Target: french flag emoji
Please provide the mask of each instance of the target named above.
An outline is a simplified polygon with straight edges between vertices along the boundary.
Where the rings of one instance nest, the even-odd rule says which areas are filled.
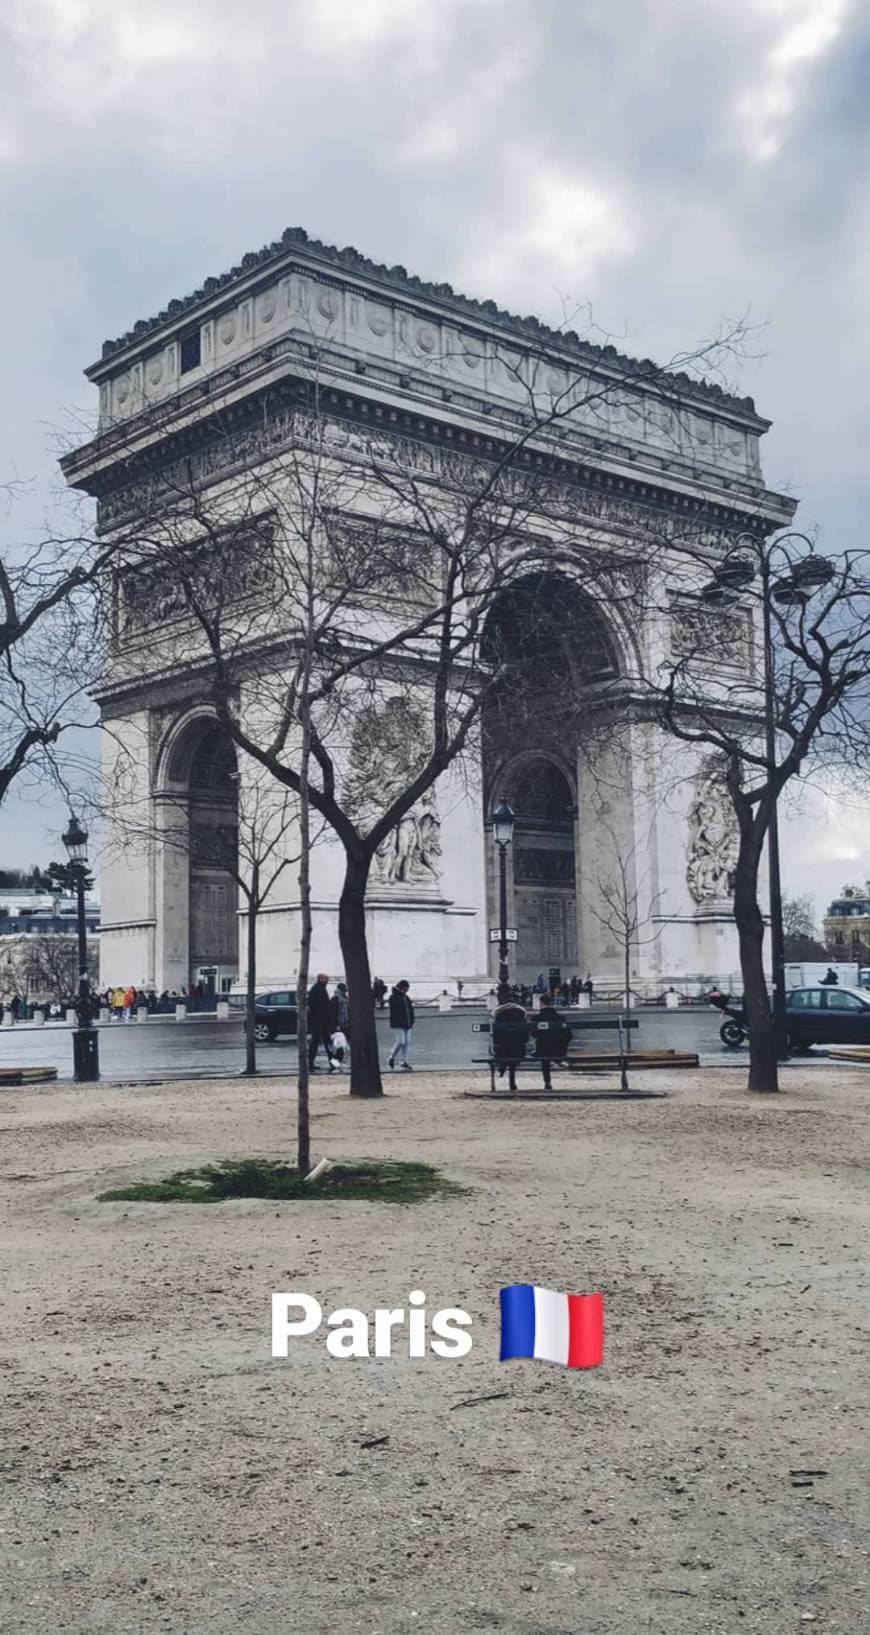
[[[527,1284],[504,1287],[500,1292],[501,1322],[500,1361],[515,1358],[534,1358],[577,1368],[598,1366],[603,1361],[603,1296],[599,1293],[577,1295],[557,1292]]]

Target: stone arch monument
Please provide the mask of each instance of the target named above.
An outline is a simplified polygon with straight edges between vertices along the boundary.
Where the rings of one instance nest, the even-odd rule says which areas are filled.
[[[747,527],[768,531],[791,520],[792,502],[764,488],[758,445],[768,426],[751,401],[687,376],[661,377],[653,367],[479,301],[291,231],[106,345],[87,373],[99,393],[99,430],[62,462],[68,482],[98,499],[101,536],[136,529],[149,517],[157,485],[183,477],[230,516],[246,502],[261,473],[311,458],[310,373],[316,356],[321,410],[316,441],[348,495],[365,460],[410,472],[437,504],[466,473],[496,460],[527,424],[529,405],[576,403],[539,431],[521,452],[525,470],[541,474],[540,501],[529,502],[516,529],[547,566],[507,581],[484,638],[494,662],[504,643],[523,656],[511,689],[495,687],[462,770],[450,768],[380,847],[366,898],[373,973],[411,979],[418,997],[463,982],[467,992],[492,984],[495,868],[488,816],[494,800],[512,794],[519,821],[510,867],[518,972],[531,977],[545,964],[568,964],[602,985],[618,980],[619,957],[583,906],[614,853],[640,858],[655,930],[639,957],[639,982],[653,989],[736,972],[738,953],[725,901],[729,843],[706,793],[703,754],[686,751],[684,788],[662,812],[663,771],[653,723],[635,711],[628,681],[638,653],[651,664],[699,647],[697,608],[641,543],[687,529],[709,551]],[[141,800],[189,835],[232,824],[231,766],[213,731],[194,654],[171,646],[181,602],[171,576],[157,571],[118,583],[116,628],[98,700],[114,741],[141,746]],[[107,869],[102,882],[102,980],[187,986],[200,966],[232,966],[230,895],[210,862],[155,844],[148,858]],[[393,752],[414,745],[413,701],[426,682],[422,665],[366,697],[347,729],[343,771],[365,806],[365,749],[382,783],[390,781]],[[290,868],[258,921],[258,961],[263,983],[294,981],[299,909]],[[340,973],[336,910],[343,876],[340,848],[326,839],[312,853],[315,968]],[[236,595],[280,599],[269,573],[269,518],[262,517],[234,567]],[[704,657],[734,678],[755,660],[751,629],[741,615],[702,636]],[[268,677],[269,653],[251,625],[250,665]],[[207,557],[191,525],[187,569],[208,574]],[[414,554],[409,539],[395,557],[399,579]],[[630,609],[639,584],[651,590],[642,614]],[[238,694],[241,712],[256,707],[242,677]]]

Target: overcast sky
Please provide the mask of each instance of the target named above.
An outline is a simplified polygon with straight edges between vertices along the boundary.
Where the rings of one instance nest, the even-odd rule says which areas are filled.
[[[762,446],[767,483],[799,498],[798,526],[821,529],[827,546],[866,539],[870,285],[868,165],[870,13],[862,0],[333,0],[5,0],[0,27],[0,182],[4,248],[0,269],[4,375],[1,473],[51,481],[48,428],[93,401],[80,371],[97,357],[100,345],[292,226],[473,294],[559,321],[563,299],[592,302],[597,320],[633,352],[665,358],[707,336],[718,320],[750,311],[767,328],[739,383],[775,425]],[[786,883],[826,899],[848,877],[870,874],[866,810],[857,806],[837,825],[829,815],[787,827]],[[0,857],[8,866],[49,858],[64,814],[17,800],[0,817]],[[38,522],[36,500],[18,527]]]

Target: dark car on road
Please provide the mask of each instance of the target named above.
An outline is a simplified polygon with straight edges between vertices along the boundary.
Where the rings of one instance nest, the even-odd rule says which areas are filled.
[[[793,1049],[805,1049],[814,1044],[870,1044],[870,993],[862,989],[820,985],[789,990],[786,995],[787,1025],[789,1041]]]
[[[297,1032],[297,1008],[295,991],[281,990],[257,995],[255,1005],[254,1037],[259,1043],[273,1041],[281,1035],[295,1036]]]

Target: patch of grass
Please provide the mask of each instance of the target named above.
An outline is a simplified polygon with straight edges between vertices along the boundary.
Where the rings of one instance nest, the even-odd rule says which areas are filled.
[[[98,1194],[98,1201],[213,1203],[235,1198],[263,1198],[288,1201],[321,1199],[399,1203],[421,1202],[435,1196],[455,1195],[464,1190],[442,1176],[432,1165],[412,1162],[362,1162],[336,1165],[315,1182],[302,1181],[295,1167],[282,1160],[265,1158],[227,1159],[195,1170],[177,1171],[163,1180],[136,1182]]]

